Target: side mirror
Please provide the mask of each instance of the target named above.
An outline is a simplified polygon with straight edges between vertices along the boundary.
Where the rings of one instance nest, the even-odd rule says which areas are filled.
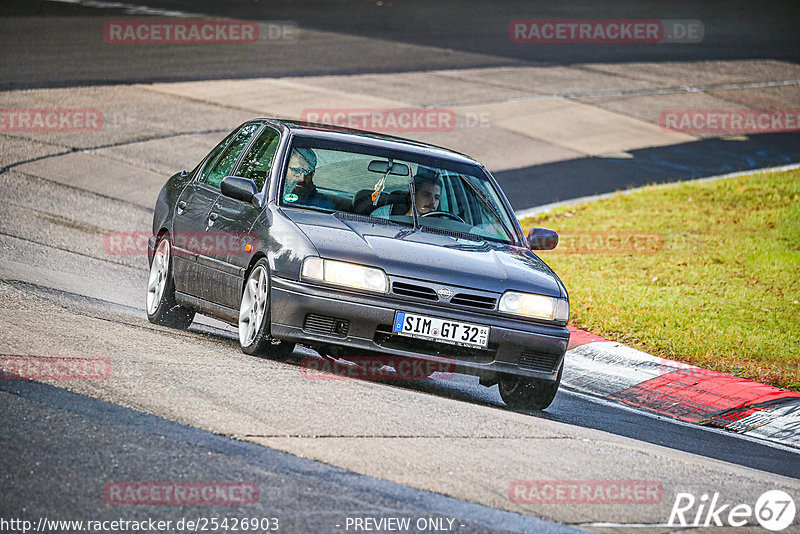
[[[556,248],[559,240],[557,232],[549,229],[538,227],[532,227],[528,234],[528,242],[531,250],[551,250]]]
[[[249,179],[235,176],[227,176],[222,181],[220,186],[222,194],[228,197],[245,202],[251,203],[254,196],[258,193],[256,185],[254,181]]]

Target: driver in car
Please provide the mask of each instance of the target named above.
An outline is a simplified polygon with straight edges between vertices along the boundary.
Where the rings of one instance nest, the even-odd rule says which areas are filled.
[[[442,190],[442,186],[439,177],[432,173],[420,171],[414,178],[414,188],[415,192],[414,203],[416,207],[418,215],[421,216],[438,210]],[[413,216],[412,209],[414,209],[410,206],[405,216]]]
[[[313,150],[309,148],[295,148],[289,162],[285,188],[292,193],[285,196],[284,201],[326,209],[335,209],[327,197],[318,191],[313,181],[313,176],[316,169],[317,157]]]

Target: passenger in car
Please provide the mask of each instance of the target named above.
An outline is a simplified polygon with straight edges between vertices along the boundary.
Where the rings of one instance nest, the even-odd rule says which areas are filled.
[[[313,181],[313,177],[317,163],[317,156],[311,148],[295,148],[292,152],[287,171],[284,200],[293,204],[316,207],[333,210],[333,206],[326,196],[319,192]]]
[[[421,166],[414,178],[415,201],[418,214],[421,215],[438,210],[442,187],[440,178],[433,172]],[[369,214],[374,217],[387,218],[391,215],[397,215],[412,216],[412,206],[410,193],[397,190],[390,193],[380,206]],[[360,205],[366,203],[361,191],[357,196],[355,204]]]

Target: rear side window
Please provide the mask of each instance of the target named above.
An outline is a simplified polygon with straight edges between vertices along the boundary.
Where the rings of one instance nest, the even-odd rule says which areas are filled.
[[[253,135],[257,132],[261,125],[257,123],[252,123],[242,127],[231,142],[227,146],[213,165],[208,172],[204,171],[199,180],[219,190],[221,181],[230,174],[242,151],[247,145]]]
[[[262,190],[267,180],[280,139],[279,133],[271,128],[267,127],[264,130],[247,151],[237,172],[237,175],[254,181],[257,187],[258,191]]]

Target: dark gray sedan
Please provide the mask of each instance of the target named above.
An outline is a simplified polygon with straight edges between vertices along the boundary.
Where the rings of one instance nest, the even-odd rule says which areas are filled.
[[[356,360],[368,354],[396,367],[399,360],[450,365],[456,372],[477,375],[484,386],[498,385],[502,399],[514,410],[543,409],[551,404],[560,382],[568,340],[568,293],[557,275],[531,251],[556,247],[556,233],[536,227],[525,237],[508,201],[489,172],[474,159],[442,148],[390,136],[260,118],[241,125],[216,146],[193,171],[172,175],[161,191],[155,207],[147,299],[148,319],[157,324],[186,328],[199,312],[237,325],[243,352],[287,359],[297,343],[312,347],[326,357]]]

